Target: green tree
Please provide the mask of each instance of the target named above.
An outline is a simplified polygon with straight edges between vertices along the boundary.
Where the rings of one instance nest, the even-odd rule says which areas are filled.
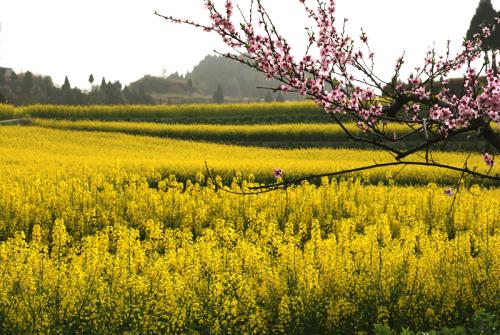
[[[500,49],[500,26],[495,23],[495,18],[500,15],[493,7],[491,0],[480,0],[479,4],[474,15],[471,20],[469,28],[466,35],[466,39],[473,39],[475,34],[482,32],[482,28],[487,25],[495,24],[495,28],[490,37],[483,42],[483,46],[484,50],[495,50]]]
[[[151,105],[155,103],[154,100],[151,95],[147,94],[143,86],[141,86],[139,87],[138,98],[138,103],[140,104],[144,104]]]
[[[69,105],[74,104],[74,98],[70,83],[68,78],[66,75],[65,80],[63,85],[61,88],[62,99],[61,103]]]
[[[223,104],[225,99],[224,94],[222,88],[223,87],[219,84],[217,87],[216,91],[213,94],[212,99],[213,97],[213,102],[220,104]]]
[[[91,86],[92,85],[94,81],[94,77],[93,74],[90,74],[89,78],[88,79],[89,82]]]
[[[63,86],[61,87],[62,91],[66,91],[71,90],[71,86],[68,78],[66,75],[65,80]]]
[[[17,81],[18,77],[16,73],[14,72],[16,71],[12,71],[11,75],[10,76],[10,80],[14,82]]]
[[[3,104],[7,102],[6,98],[5,97],[1,91],[0,92],[0,104]]]
[[[28,71],[24,74],[23,78],[23,82],[22,86],[23,90],[23,93],[27,95],[31,93],[31,91],[33,88],[33,74],[29,71]]]

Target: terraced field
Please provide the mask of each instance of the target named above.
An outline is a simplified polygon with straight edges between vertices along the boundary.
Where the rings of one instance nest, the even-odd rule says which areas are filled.
[[[494,334],[500,309],[500,189],[496,183],[467,178],[457,191],[458,174],[423,167],[387,168],[331,179],[323,178],[265,194],[243,196],[229,193],[251,186],[275,182],[273,170],[280,167],[286,180],[390,161],[392,157],[381,151],[349,148],[337,126],[322,123],[262,124],[260,118],[251,124],[225,125],[122,121],[128,117],[117,112],[120,107],[109,107],[110,113],[82,107],[31,106],[23,108],[1,107],[3,118],[36,116],[28,126],[0,125],[0,334],[82,333],[89,334],[159,333],[184,334],[384,334],[439,330],[441,334],[473,334],[476,328]],[[467,156],[457,146],[454,151],[433,153],[435,160],[460,167]],[[469,166],[480,172],[489,171],[479,152],[469,158]],[[205,163],[225,188],[216,187],[207,172]],[[130,121],[153,111],[137,108]],[[217,119],[221,124],[231,113],[223,108]],[[175,116],[176,120],[195,118],[195,114]],[[496,164],[490,173],[500,173]],[[420,153],[410,159],[422,160]]]

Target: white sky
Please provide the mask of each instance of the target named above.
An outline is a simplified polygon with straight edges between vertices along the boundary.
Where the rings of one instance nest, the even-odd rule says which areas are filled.
[[[183,73],[190,70],[206,55],[216,50],[225,51],[224,45],[218,37],[189,27],[171,24],[153,15],[153,11],[205,22],[207,17],[202,0],[0,0],[0,20],[2,27],[0,34],[0,66],[11,67],[18,71],[30,70],[35,73],[51,75],[56,84],[61,84],[67,74],[72,85],[88,88],[87,78],[91,72],[99,83],[103,75],[108,80],[119,80],[123,83],[131,82],[146,74],[160,75],[164,67],[170,73],[178,71]],[[389,76],[397,57],[405,50],[407,54],[407,65],[420,65],[426,50],[436,42],[436,47],[444,46],[447,39],[451,39],[454,46],[459,46],[480,0],[337,0],[339,23],[345,17],[349,18],[348,26],[356,37],[362,26],[369,36],[371,45],[377,55],[376,61],[379,65],[379,70]],[[306,23],[304,13],[298,0],[263,0],[283,33],[299,51],[303,49],[305,38],[303,29]],[[251,0],[233,0],[238,4],[245,7]],[[492,0],[495,9],[500,9],[500,0]]]

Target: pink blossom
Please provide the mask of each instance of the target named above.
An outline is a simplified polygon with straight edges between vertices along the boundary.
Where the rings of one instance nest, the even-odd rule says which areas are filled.
[[[453,197],[454,193],[453,189],[450,187],[448,188],[444,191],[444,194],[450,197]]]
[[[495,162],[494,163],[494,158],[491,154],[487,153],[486,152],[483,156],[483,159],[486,165],[490,167],[492,167],[493,166]]]
[[[282,179],[283,177],[283,173],[282,169],[278,168],[274,168],[273,170],[273,174],[274,178],[278,179]]]

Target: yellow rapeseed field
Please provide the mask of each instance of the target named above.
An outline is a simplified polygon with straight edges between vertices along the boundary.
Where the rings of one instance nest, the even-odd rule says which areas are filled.
[[[372,333],[375,324],[387,325],[399,331],[404,327],[423,330],[472,325],[477,314],[498,315],[500,308],[500,189],[478,184],[461,190],[454,199],[443,192],[446,186],[428,182],[447,180],[443,171],[408,168],[399,175],[402,182],[419,184],[403,186],[389,178],[398,170],[373,171],[363,179],[323,180],[317,185],[307,183],[284,190],[259,195],[241,196],[217,190],[203,173],[205,160],[226,182],[241,172],[244,178],[267,181],[274,167],[284,168],[285,178],[337,170],[389,159],[383,152],[327,149],[288,150],[241,147],[110,133],[15,127],[0,127],[0,334],[17,334],[363,334]],[[440,153],[435,155],[448,164],[461,165],[465,156],[460,153]],[[470,160],[481,171],[487,171],[479,155]],[[366,180],[384,181],[370,186]],[[237,182],[227,186],[238,191]]]
[[[251,174],[261,181],[272,181],[272,168],[282,168],[288,179],[329,172],[394,160],[388,153],[380,151],[337,149],[297,149],[293,150],[257,148],[155,138],[144,136],[133,136],[116,133],[82,132],[55,130],[33,127],[0,127],[0,165],[6,173],[15,174],[17,170],[24,171],[31,169],[39,173],[54,174],[54,169],[63,174],[73,173],[79,175],[88,170],[100,170],[115,167],[138,171],[153,171],[166,175],[173,174],[182,179],[192,178],[199,172],[205,172],[205,163],[226,181],[231,181],[235,174],[241,173],[247,179]],[[409,167],[399,174],[400,167],[390,169],[374,170],[363,176],[376,182],[396,174],[396,180],[407,183],[454,182],[449,176],[457,176],[442,170],[423,167]],[[434,158],[441,162],[461,167],[466,157],[465,153],[435,153]],[[469,167],[477,166],[478,171],[484,172],[488,170],[479,154],[470,158]],[[498,173],[498,165],[491,172]],[[415,160],[421,159],[416,155]]]

